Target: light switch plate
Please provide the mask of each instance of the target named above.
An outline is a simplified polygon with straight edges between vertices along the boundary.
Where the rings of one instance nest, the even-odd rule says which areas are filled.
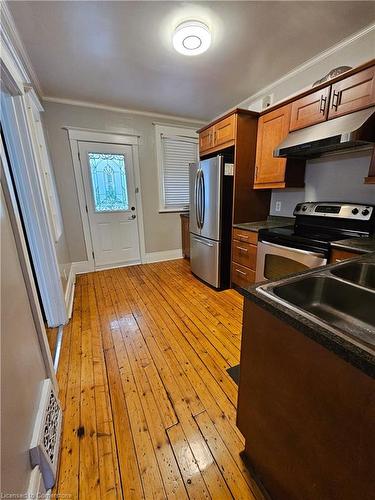
[[[277,201],[275,205],[275,210],[278,212],[282,211],[281,210],[281,201]]]

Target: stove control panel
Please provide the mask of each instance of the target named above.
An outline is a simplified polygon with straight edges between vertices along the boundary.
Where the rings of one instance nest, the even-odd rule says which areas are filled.
[[[349,203],[323,202],[304,202],[296,205],[293,215],[298,216],[312,216],[327,217],[356,220],[369,221],[375,214],[375,207],[371,205],[365,205]]]

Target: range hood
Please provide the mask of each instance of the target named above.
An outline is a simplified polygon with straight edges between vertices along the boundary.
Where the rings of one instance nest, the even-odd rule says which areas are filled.
[[[374,146],[375,140],[375,107],[359,111],[323,122],[306,128],[289,133],[285,140],[274,150],[274,157],[285,157],[306,159],[318,157],[325,154],[342,150]]]

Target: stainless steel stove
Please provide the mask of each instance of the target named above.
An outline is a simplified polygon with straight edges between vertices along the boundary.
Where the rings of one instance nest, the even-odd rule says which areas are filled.
[[[375,205],[370,205],[336,202],[307,202],[297,204],[293,214],[296,218],[294,226],[289,226],[277,228],[260,230],[258,238],[256,281],[262,281],[266,279],[277,279],[290,274],[326,264],[329,258],[331,242],[347,238],[355,238],[366,237],[375,233]]]

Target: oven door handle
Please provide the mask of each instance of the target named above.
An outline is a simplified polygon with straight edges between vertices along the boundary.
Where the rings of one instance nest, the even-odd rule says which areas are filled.
[[[324,253],[315,252],[298,249],[291,247],[286,246],[272,243],[265,241],[261,241],[262,244],[271,247],[279,248],[285,250],[289,250],[302,254],[314,257],[322,258],[326,258],[325,257]]]

